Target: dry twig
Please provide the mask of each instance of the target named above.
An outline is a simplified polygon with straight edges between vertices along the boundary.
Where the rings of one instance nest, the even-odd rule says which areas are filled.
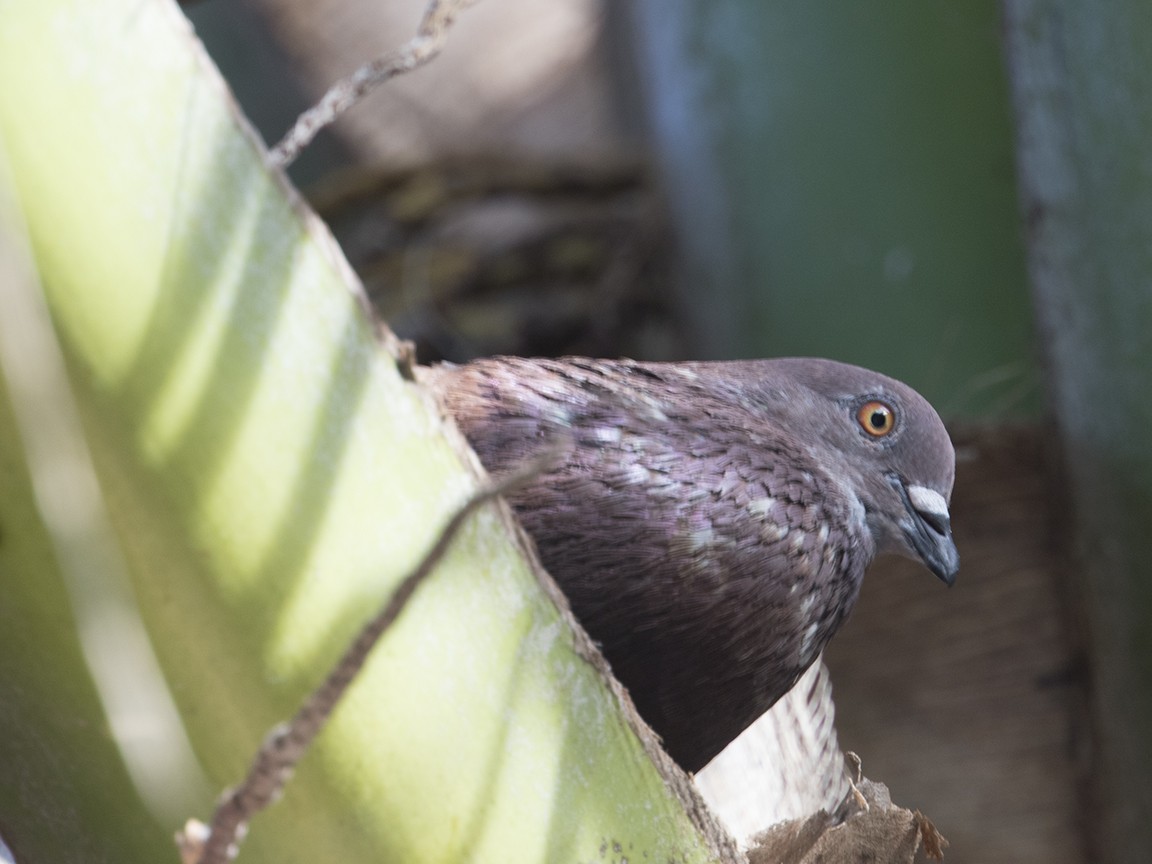
[[[477,0],[431,0],[414,37],[398,49],[362,66],[350,76],[334,84],[319,102],[300,116],[292,128],[270,152],[270,161],[281,168],[289,165],[323,128],[331,124],[341,114],[378,86],[398,75],[409,72],[424,65],[439,54],[447,40],[447,33],[457,14]]]
[[[557,457],[557,448],[553,448],[498,481],[493,481],[476,491],[449,520],[430,549],[412,572],[401,582],[380,612],[364,626],[325,681],[310,695],[289,723],[276,726],[269,733],[242,783],[226,792],[214,812],[210,828],[192,819],[176,837],[185,864],[224,864],[235,856],[249,820],[276,800],[299,762],[364,664],[373,647],[397,619],[421,582],[434,570],[467,518],[483,504],[524,484],[548,468]]]

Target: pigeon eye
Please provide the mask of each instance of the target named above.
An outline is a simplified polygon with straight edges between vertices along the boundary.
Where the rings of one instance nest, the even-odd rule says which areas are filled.
[[[857,420],[864,431],[872,437],[881,438],[886,436],[893,431],[895,424],[895,413],[890,406],[882,402],[873,400],[862,405],[857,412]]]

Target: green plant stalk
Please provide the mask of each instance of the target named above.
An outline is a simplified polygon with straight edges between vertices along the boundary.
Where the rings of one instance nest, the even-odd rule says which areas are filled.
[[[10,0],[0,3],[0,80],[24,82],[0,97],[0,132],[106,504],[131,578],[137,608],[204,773],[220,787],[239,779],[269,725],[288,717],[350,636],[424,552],[476,482],[428,399],[401,376],[374,331],[353,278],[326,230],[264,164],[262,153],[174,4],[158,0]],[[376,653],[278,804],[254,822],[241,861],[556,861],[616,858],[696,861],[717,855],[654,765],[597,669],[525,560],[503,511],[488,507],[475,517]],[[72,604],[40,521],[7,402],[0,401],[1,562],[18,576],[4,581],[0,613],[15,624],[0,631],[1,763],[19,766],[21,783],[0,783],[0,832],[27,861],[164,860],[179,819],[126,768],[72,623]],[[212,806],[195,777],[163,777],[173,799],[192,798],[206,819]]]

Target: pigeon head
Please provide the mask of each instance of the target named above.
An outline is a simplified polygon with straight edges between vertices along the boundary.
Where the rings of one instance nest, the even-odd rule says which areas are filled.
[[[848,479],[864,510],[866,522],[880,553],[897,553],[920,560],[948,586],[955,581],[960,559],[950,531],[949,503],[954,479],[955,452],[939,415],[923,397],[902,382],[862,368],[827,360],[804,358],[773,359],[770,389],[800,440],[818,441],[823,457],[834,456],[839,474]]]

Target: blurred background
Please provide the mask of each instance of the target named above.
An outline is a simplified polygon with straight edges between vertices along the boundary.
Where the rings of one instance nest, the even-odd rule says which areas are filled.
[[[391,82],[335,124],[290,171],[333,229],[392,329],[418,343],[421,359],[461,359],[498,352],[622,354],[650,359],[824,354],[905,375],[948,415],[1034,417],[1039,394],[1016,204],[1009,106],[995,4],[986,0],[959,8],[907,3],[891,21],[852,7],[792,3],[757,11],[748,3],[485,0],[459,16],[444,53],[430,66]],[[205,0],[186,8],[247,112],[270,145],[338,78],[412,35],[424,2]]]
[[[897,2],[889,4],[736,0],[484,0],[460,16],[439,59],[379,90],[320,136],[289,172],[335,233],[383,319],[428,362],[498,353],[624,355],[648,360],[821,354],[906,379],[935,403],[954,433],[959,461],[953,518],[964,570],[949,593],[918,568],[883,561],[869,574],[858,611],[829,651],[842,745],[861,754],[866,774],[888,784],[897,803],[926,812],[950,841],[949,862],[1071,862],[1143,860],[1152,806],[1146,775],[1152,767],[1152,547],[1152,458],[1147,450],[1152,327],[1152,54],[1152,12],[1132,2],[1098,16],[1071,2]],[[204,0],[184,8],[248,114],[270,146],[337,79],[412,36],[425,6],[422,0]]]

